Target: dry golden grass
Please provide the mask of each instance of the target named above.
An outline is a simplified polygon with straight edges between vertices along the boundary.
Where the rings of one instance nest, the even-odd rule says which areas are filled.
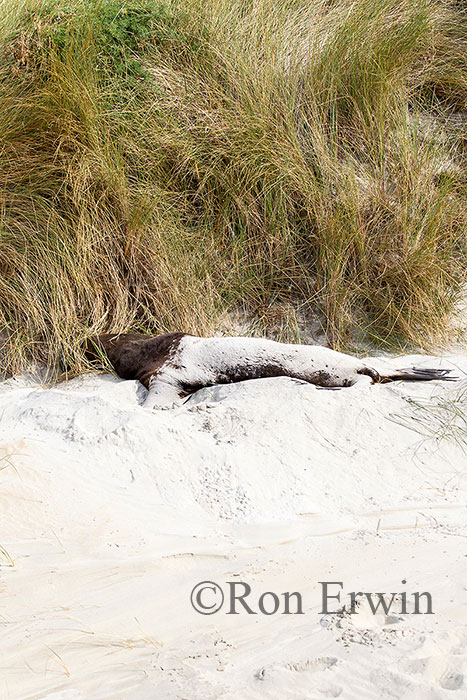
[[[126,330],[212,332],[227,309],[258,310],[265,333],[282,305],[291,328],[281,319],[282,337],[295,337],[293,303],[324,312],[329,340],[336,349],[346,347],[356,326],[385,346],[416,342],[427,348],[445,335],[451,311],[460,296],[465,273],[465,112],[466,106],[465,17],[454,3],[429,0],[197,0],[163,2],[148,0],[5,1],[0,10],[0,322],[8,339],[0,369],[16,372],[33,359],[77,371],[84,366],[79,343],[92,332]]]

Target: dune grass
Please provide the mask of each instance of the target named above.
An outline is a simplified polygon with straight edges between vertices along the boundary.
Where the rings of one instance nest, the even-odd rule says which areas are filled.
[[[414,342],[428,348],[442,339],[465,282],[465,121],[467,77],[465,53],[466,19],[456,3],[433,0],[129,0],[68,1],[5,0],[0,7],[0,319],[5,339],[0,369],[15,372],[33,359],[77,371],[84,365],[79,343],[89,334],[112,330],[213,332],[229,310],[240,309],[261,319],[260,332],[273,332],[279,316],[282,339],[298,339],[295,308],[322,313],[331,346],[347,348],[355,328],[388,347]]]
[[[435,395],[425,399],[416,399],[409,397],[404,397],[409,409],[405,413],[391,416],[390,420],[420,434],[424,439],[429,441],[434,449],[438,449],[442,441],[448,441],[458,446],[467,455],[467,387],[464,381],[460,388],[449,390],[440,395]]]

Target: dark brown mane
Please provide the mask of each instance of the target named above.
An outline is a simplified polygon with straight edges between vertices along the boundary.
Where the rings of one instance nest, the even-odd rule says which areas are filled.
[[[149,378],[163,365],[178,346],[179,342],[187,334],[178,332],[153,337],[135,333],[117,335],[113,334],[103,334],[89,339],[86,351],[86,357],[91,360],[98,359],[102,354],[106,355],[119,377],[126,379],[138,379],[147,389]]]

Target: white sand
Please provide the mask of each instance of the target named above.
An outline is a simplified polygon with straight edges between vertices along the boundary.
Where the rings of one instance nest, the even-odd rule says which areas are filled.
[[[461,382],[401,383],[328,391],[281,377],[201,390],[181,408],[149,412],[140,407],[145,391],[135,382],[123,382],[108,376],[87,376],[48,390],[22,378],[0,383],[0,543],[15,563],[0,554],[0,698],[198,700],[276,698],[280,700],[312,698],[435,700],[467,697],[467,425],[459,410],[467,410],[467,356],[447,359],[408,357],[375,365],[455,367]],[[206,579],[221,584],[227,596],[229,581],[249,583],[252,605],[264,591],[302,593],[304,615],[226,615],[224,609],[208,617],[193,611],[189,595],[195,584]],[[368,604],[361,604],[356,615],[321,614],[321,581],[343,581],[343,592],[431,592],[434,615],[401,614],[371,614]]]

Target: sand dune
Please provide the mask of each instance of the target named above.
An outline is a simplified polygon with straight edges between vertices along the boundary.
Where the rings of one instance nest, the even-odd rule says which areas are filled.
[[[467,459],[466,455],[467,357],[443,358],[412,357],[378,361],[381,365],[455,367],[459,382],[402,383],[326,391],[285,378],[259,380],[201,390],[181,407],[150,412],[140,407],[145,391],[135,382],[124,382],[109,376],[87,376],[46,389],[24,376],[0,384],[0,543],[1,635],[0,688],[1,698],[96,699],[121,698],[204,699],[400,698],[418,700],[467,697],[467,538]],[[228,598],[234,584],[245,583],[251,587],[250,603],[256,614],[228,614],[228,599],[218,613],[204,616],[193,609],[189,597],[196,583],[214,581]],[[430,592],[434,614],[413,614],[414,602],[409,594],[406,613],[372,611],[369,600],[361,596],[355,614],[350,613],[348,592]],[[262,614],[257,603],[264,592],[293,592],[301,593],[304,614]],[[342,582],[341,603],[330,599],[329,612],[323,614],[323,582]]]

